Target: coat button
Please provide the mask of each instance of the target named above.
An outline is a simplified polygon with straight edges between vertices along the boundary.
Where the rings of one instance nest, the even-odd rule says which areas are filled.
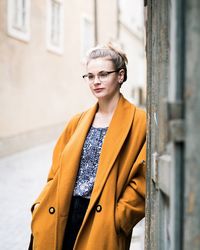
[[[96,207],[96,211],[99,212],[102,210],[102,206],[98,204]]]
[[[56,213],[55,212],[55,208],[54,207],[50,207],[49,209],[49,213],[52,214]]]

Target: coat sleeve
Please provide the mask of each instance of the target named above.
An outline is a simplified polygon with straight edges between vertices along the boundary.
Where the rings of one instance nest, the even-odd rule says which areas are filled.
[[[76,128],[80,119],[81,119],[82,114],[77,114],[79,115],[74,116],[70,121],[60,136],[56,144],[53,152],[52,165],[48,175],[47,182],[45,186],[37,199],[36,199],[31,208],[32,213],[34,209],[34,208],[36,204],[40,204],[40,202],[45,195],[49,188],[55,175],[59,168],[60,164],[60,158],[63,151],[66,145],[70,139]]]
[[[145,200],[146,182],[145,178],[146,172],[146,143],[144,143],[140,152],[133,166],[127,183],[128,183],[123,193],[119,199],[117,203],[115,215],[117,231],[119,232],[121,229],[128,236],[131,232],[133,227],[144,217],[145,213]]]

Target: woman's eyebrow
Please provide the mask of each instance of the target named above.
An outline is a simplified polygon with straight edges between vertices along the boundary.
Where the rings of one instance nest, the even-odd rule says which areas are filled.
[[[98,73],[107,72],[107,70],[106,70],[102,70],[97,73],[98,75]],[[94,73],[89,72],[86,74],[90,74],[94,75]]]

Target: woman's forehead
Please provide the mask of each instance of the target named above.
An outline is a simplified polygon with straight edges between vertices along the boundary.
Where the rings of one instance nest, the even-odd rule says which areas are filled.
[[[87,67],[87,69],[88,71],[93,70],[99,70],[97,71],[106,70],[113,70],[113,63],[110,57],[106,57],[104,58],[100,58],[92,59],[88,62]]]

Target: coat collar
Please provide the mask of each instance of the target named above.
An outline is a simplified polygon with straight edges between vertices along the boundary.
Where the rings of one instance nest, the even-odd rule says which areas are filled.
[[[113,164],[116,159],[125,140],[127,136],[134,118],[135,110],[135,106],[130,103],[121,95],[105,137],[101,152],[95,183],[87,213],[85,218],[95,203],[102,190],[108,175],[112,168]],[[98,103],[85,113],[83,114],[81,119],[73,135],[68,143],[65,148],[63,153],[63,157],[61,161],[61,172],[59,184],[59,192],[66,195],[59,197],[59,207],[64,211],[59,211],[63,214],[67,213],[67,209],[66,204],[70,202],[71,196],[73,189],[77,174],[83,145],[89,129],[92,123],[98,107]]]
[[[134,118],[135,110],[135,106],[130,103],[121,95],[112,119],[106,134],[102,148],[96,177],[95,183],[92,194],[91,201],[89,207],[92,207],[98,198],[106,181],[107,177],[109,174],[118,155],[130,130]]]

